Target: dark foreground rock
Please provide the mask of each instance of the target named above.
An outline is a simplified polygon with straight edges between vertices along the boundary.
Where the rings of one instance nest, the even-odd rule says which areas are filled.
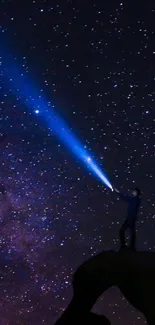
[[[144,315],[149,325],[155,325],[155,253],[147,252],[136,252],[126,249],[120,252],[110,251],[105,251],[88,260],[78,268],[73,277],[73,286],[74,294],[71,302],[65,311],[55,325],[83,325],[87,324],[98,325],[110,325],[110,321],[104,316],[97,315],[91,312],[91,310],[97,300],[106,290],[112,286],[117,286],[128,301]]]

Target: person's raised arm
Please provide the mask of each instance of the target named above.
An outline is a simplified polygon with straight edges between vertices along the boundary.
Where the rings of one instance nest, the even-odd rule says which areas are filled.
[[[120,198],[121,199],[124,201],[129,202],[130,198],[130,196],[126,194],[122,193],[120,193],[120,191],[118,189],[114,188],[114,190],[118,195]]]

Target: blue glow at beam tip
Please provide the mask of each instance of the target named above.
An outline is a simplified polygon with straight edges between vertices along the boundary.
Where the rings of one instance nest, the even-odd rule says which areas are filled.
[[[114,189],[105,174],[101,170],[100,168],[90,156],[83,146],[70,129],[64,121],[55,111],[49,104],[47,100],[42,98],[39,91],[23,72],[23,71],[19,69],[13,58],[6,52],[2,62],[4,69],[3,74],[9,87],[14,94],[18,97],[21,102],[25,104],[30,111],[37,115],[41,117],[45,120],[50,131],[54,132],[63,143],[86,165],[91,172],[95,175],[108,187],[112,190]]]

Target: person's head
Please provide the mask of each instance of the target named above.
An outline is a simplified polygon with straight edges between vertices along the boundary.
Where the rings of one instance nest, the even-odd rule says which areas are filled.
[[[132,192],[133,196],[138,197],[142,194],[141,193],[140,189],[136,187],[137,188],[134,188]]]
[[[0,194],[5,195],[6,194],[6,190],[5,186],[1,184],[0,187]]]

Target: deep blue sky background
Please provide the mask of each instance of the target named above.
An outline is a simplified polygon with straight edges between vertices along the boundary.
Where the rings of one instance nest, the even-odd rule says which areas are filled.
[[[112,183],[124,192],[130,191],[135,184],[143,190],[143,201],[137,225],[138,250],[155,250],[154,231],[154,175],[155,97],[155,5],[153,1],[145,2],[83,1],[41,1],[4,1],[0,4],[0,42],[5,39],[17,65],[23,68],[30,80],[55,108],[57,112],[61,115],[79,138],[94,154],[100,164],[105,168]],[[0,180],[7,187],[8,195],[5,199],[1,198],[1,214],[0,241],[2,270],[9,269],[7,275],[3,271],[0,296],[0,325],[14,325],[18,324],[31,325],[52,324],[67,305],[72,295],[71,280],[72,273],[81,262],[104,249],[119,249],[118,232],[125,215],[125,205],[113,194],[88,173],[87,169],[61,144],[54,134],[50,134],[45,124],[19,100],[18,96],[13,94],[4,77],[4,58],[0,48],[0,74],[1,78],[0,91],[0,134],[6,134],[6,139],[1,145],[1,158]],[[99,300],[94,309],[99,313],[105,312],[114,324],[144,324],[144,318],[128,304],[116,288],[112,288]],[[8,210],[11,202],[12,208]]]

